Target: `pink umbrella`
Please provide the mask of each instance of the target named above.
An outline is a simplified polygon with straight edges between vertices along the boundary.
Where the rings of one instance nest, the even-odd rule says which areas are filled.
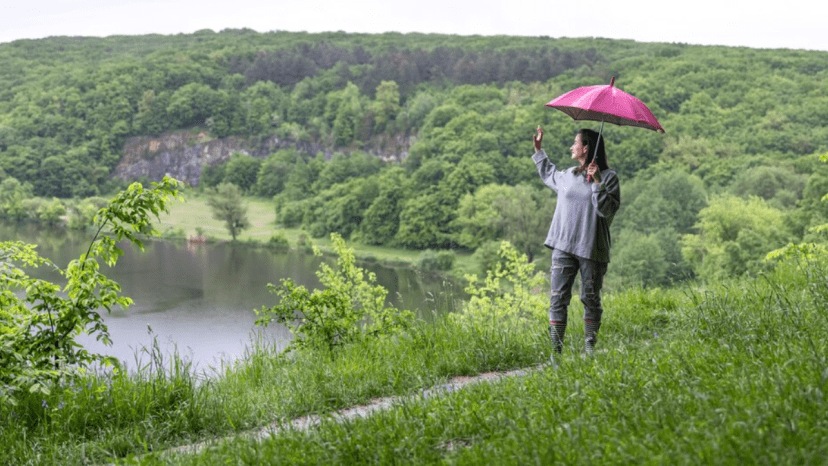
[[[604,121],[618,125],[641,127],[664,133],[664,129],[646,105],[637,98],[614,86],[615,78],[613,76],[609,85],[597,85],[580,87],[563,94],[548,102],[546,106],[560,110],[576,120],[592,120],[601,122],[599,138],[603,131]]]

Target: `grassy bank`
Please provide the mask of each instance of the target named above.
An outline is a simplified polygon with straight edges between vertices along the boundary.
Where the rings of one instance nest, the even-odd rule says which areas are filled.
[[[231,241],[231,236],[222,222],[213,218],[211,209],[207,203],[204,195],[194,191],[185,193],[185,202],[175,202],[170,204],[170,212],[161,216],[157,227],[167,237],[178,237],[187,238],[195,236],[199,230],[209,241]],[[245,201],[248,208],[248,218],[251,224],[250,228],[243,230],[237,239],[241,242],[261,244],[266,244],[275,233],[286,238],[292,248],[299,248],[303,242],[308,242],[319,247],[324,253],[332,250],[330,239],[326,236],[319,238],[311,238],[309,234],[300,229],[290,229],[277,226],[274,205],[269,199],[247,197]],[[416,265],[422,251],[369,245],[352,242],[348,244],[354,248],[357,257],[365,260],[376,261],[393,266],[399,265],[406,266]],[[469,253],[456,252],[455,275],[461,278],[463,273],[475,271],[476,265],[472,261]]]
[[[159,371],[161,355],[139,374],[89,378],[88,382],[42,397],[32,396],[16,408],[2,407],[0,463],[9,464],[78,464],[114,461],[148,464],[383,464],[447,462],[461,464],[592,463],[623,464],[824,464],[828,453],[828,419],[824,415],[828,385],[828,317],[828,270],[823,266],[788,266],[764,278],[719,284],[706,289],[634,290],[608,295],[598,354],[591,358],[582,357],[580,311],[574,302],[566,346],[558,367],[545,366],[522,377],[477,385],[436,398],[414,397],[369,418],[337,423],[330,419],[307,431],[288,431],[257,443],[240,437],[194,455],[171,455],[161,451],[173,446],[231,434],[312,413],[327,413],[383,396],[415,394],[452,376],[532,366],[546,362],[549,352],[543,318],[475,323],[445,318],[430,324],[421,323],[397,339],[368,341],[344,349],[336,355],[310,351],[278,356],[265,347],[256,347],[244,361],[223,370],[215,380],[199,381],[180,362],[171,375]]]

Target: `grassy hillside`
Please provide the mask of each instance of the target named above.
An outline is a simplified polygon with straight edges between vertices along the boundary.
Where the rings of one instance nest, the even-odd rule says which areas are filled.
[[[331,354],[309,350],[280,356],[262,345],[253,349],[248,358],[208,381],[196,379],[180,361],[169,374],[158,370],[165,362],[158,353],[141,374],[89,378],[87,384],[70,386],[44,397],[33,395],[16,407],[0,406],[0,438],[4,446],[0,459],[5,464],[75,464],[120,461],[129,464],[371,464],[448,462],[458,464],[665,464],[823,464],[828,451],[828,422],[824,415],[828,368],[826,303],[828,299],[828,268],[825,263],[799,259],[780,264],[772,273],[751,281],[731,281],[704,288],[641,291],[631,290],[606,297],[606,314],[598,352],[591,358],[582,356],[580,309],[575,306],[564,352],[558,366],[544,365],[550,352],[542,312],[531,318],[476,319],[464,314],[417,326],[398,338],[364,341]],[[426,398],[417,394],[454,376],[529,367],[527,374]],[[387,411],[342,423],[324,414],[386,396],[404,396]],[[243,434],[267,425],[278,424],[311,413],[323,414],[320,425],[306,430],[290,430],[255,441]],[[167,452],[170,447],[229,437],[194,455]]]

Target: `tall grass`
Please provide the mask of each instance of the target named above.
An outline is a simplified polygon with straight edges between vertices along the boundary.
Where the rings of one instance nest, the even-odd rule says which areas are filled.
[[[260,442],[237,439],[193,457],[180,457],[168,461],[183,464],[214,462],[332,464],[416,464],[442,462],[470,464],[825,464],[828,457],[828,420],[825,393],[828,383],[826,293],[828,275],[824,267],[809,267],[805,282],[802,273],[786,268],[753,281],[735,282],[681,293],[638,290],[617,295],[611,301],[613,327],[603,342],[604,351],[589,359],[574,351],[566,352],[557,369],[550,368],[491,384],[481,384],[438,398],[416,398],[399,402],[394,409],[365,418],[341,422],[330,420],[308,431],[290,431]]]
[[[283,354],[259,342],[244,360],[227,366],[209,379],[198,379],[180,358],[163,359],[156,347],[145,350],[154,356],[137,374],[90,375],[85,385],[64,387],[45,398],[32,395],[16,407],[0,406],[0,464],[78,464],[116,461],[149,464],[261,464],[284,463],[321,464],[393,464],[446,462],[460,464],[592,463],[629,464],[824,464],[828,453],[828,421],[825,413],[828,376],[827,268],[814,264],[785,264],[774,273],[754,280],[671,290],[630,290],[606,297],[605,321],[596,355],[586,359],[581,351],[583,331],[575,302],[565,349],[557,368],[537,365],[547,359],[550,349],[543,320],[505,327],[497,322],[471,326],[444,317],[422,322],[405,335],[351,346],[336,354],[309,351]],[[238,433],[312,413],[322,414],[392,395],[415,395],[367,418],[339,421],[329,418],[307,431],[289,430],[259,442],[242,436],[191,455],[160,453],[171,446]],[[529,366],[538,368],[521,377],[472,386],[437,397],[416,396],[421,391],[454,376]]]

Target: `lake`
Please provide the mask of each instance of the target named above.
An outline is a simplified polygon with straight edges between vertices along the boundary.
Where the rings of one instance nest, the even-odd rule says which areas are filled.
[[[117,310],[103,316],[114,345],[106,346],[86,335],[78,340],[92,351],[117,357],[131,370],[150,361],[147,350],[155,344],[166,358],[175,352],[192,363],[195,370],[207,370],[243,357],[256,339],[282,349],[291,339],[290,332],[282,325],[255,326],[255,309],[276,304],[278,299],[268,291],[267,285],[288,278],[311,289],[321,286],[315,274],[321,261],[334,261],[298,251],[279,253],[244,244],[218,243],[192,244],[184,241],[150,240],[142,252],[130,244],[123,245],[124,254],[113,269],[102,264],[102,272],[122,286],[122,294],[134,299],[134,304],[126,310]],[[359,265],[376,274],[378,283],[389,291],[388,302],[398,308],[411,310],[424,318],[450,309],[462,290],[445,280],[406,268],[393,268],[372,264]],[[19,240],[38,245],[38,253],[63,268],[86,251],[92,235],[43,228],[32,225],[0,225],[0,240]],[[64,284],[56,273],[39,270],[30,274]]]

